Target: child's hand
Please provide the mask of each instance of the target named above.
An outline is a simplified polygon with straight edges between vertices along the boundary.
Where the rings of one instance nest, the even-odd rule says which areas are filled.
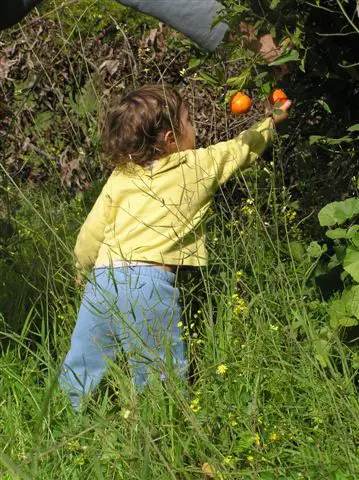
[[[274,124],[277,125],[288,119],[289,114],[288,112],[292,104],[291,100],[286,100],[280,107],[276,107],[272,113]]]

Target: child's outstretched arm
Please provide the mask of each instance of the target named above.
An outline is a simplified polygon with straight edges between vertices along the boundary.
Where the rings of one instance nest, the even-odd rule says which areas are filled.
[[[210,187],[215,190],[220,185],[226,182],[236,170],[242,170],[248,167],[258,159],[272,142],[275,135],[275,126],[288,118],[288,111],[292,103],[288,100],[279,108],[283,112],[278,114],[279,109],[275,110],[276,113],[262,120],[249,129],[242,132],[235,138],[226,142],[222,142],[204,149],[195,150],[197,175]]]

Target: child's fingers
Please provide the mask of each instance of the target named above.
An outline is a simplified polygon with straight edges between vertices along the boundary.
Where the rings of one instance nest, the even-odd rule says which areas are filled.
[[[288,99],[279,107],[281,108],[278,108],[284,112],[287,112],[290,108],[292,105],[292,101]]]
[[[280,107],[275,109],[273,115],[273,119],[275,124],[278,124],[282,122],[288,118],[288,111],[293,103],[289,100],[286,100]]]

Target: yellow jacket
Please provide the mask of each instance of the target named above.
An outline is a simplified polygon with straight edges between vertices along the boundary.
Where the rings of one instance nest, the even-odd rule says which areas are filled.
[[[114,262],[119,260],[149,262],[172,265],[202,266],[207,264],[207,253],[205,247],[205,233],[203,218],[210,205],[216,190],[238,169],[245,169],[260,156],[271,141],[274,133],[272,119],[266,118],[234,139],[205,148],[174,153],[157,161],[150,167],[145,168],[135,165],[126,170],[114,169],[80,231],[75,247],[76,265],[78,269],[87,269],[92,267],[109,266]]]

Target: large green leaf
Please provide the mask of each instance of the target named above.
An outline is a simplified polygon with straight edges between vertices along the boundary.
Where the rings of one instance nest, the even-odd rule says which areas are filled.
[[[334,328],[338,327],[340,325],[341,319],[343,319],[347,317],[346,309],[345,307],[345,303],[341,300],[343,299],[337,299],[332,301],[329,308],[330,324],[331,327]]]
[[[326,236],[332,239],[341,239],[346,238],[347,234],[347,230],[342,228],[335,228],[337,229],[329,230],[326,232]]]
[[[359,225],[357,224],[353,225],[347,230],[347,238],[350,239],[354,237],[356,237],[356,235],[359,230]]]
[[[340,202],[333,202],[329,204],[322,208],[318,214],[318,218],[321,226],[332,226],[336,224],[342,224],[346,221],[350,219],[354,216],[359,214],[359,198],[351,198]]]
[[[294,50],[289,53],[282,55],[277,59],[269,64],[269,66],[275,66],[284,64],[290,62],[294,61],[298,61],[300,60],[298,51]]]
[[[290,253],[295,261],[299,262],[303,262],[303,257],[305,253],[305,249],[303,243],[298,241],[292,241],[294,242],[289,242],[288,247]]]
[[[227,82],[226,83],[227,85],[235,87],[240,90],[245,87],[248,82],[250,78],[251,72],[250,70],[247,70],[243,72],[239,76],[233,77],[228,78]]]
[[[350,240],[355,247],[359,249],[359,232],[357,233],[350,238]]]
[[[318,216],[319,222],[321,226],[332,226],[336,224],[337,222],[335,214],[336,209],[336,205],[337,201],[332,203],[328,204],[319,211]]]
[[[332,138],[325,136],[313,135],[309,137],[309,145],[313,145],[317,143],[322,143],[320,142],[330,145],[339,145],[342,143],[348,143],[353,142],[353,138],[347,135],[343,137],[339,138]]]
[[[354,291],[353,298],[351,298],[351,289],[343,293],[342,298],[332,301],[329,308],[330,324],[331,328],[336,328],[340,326],[343,326],[347,327],[357,325],[358,321],[355,317],[351,315],[351,311],[358,313],[357,310],[359,298],[357,297],[358,293]]]
[[[349,132],[359,131],[359,124],[356,124],[351,126],[347,129]]]
[[[359,285],[355,285],[357,286],[354,286],[350,289],[344,291],[342,295],[342,301],[345,305],[345,307],[346,311],[349,316],[356,317],[356,319],[359,319]]]
[[[311,258],[317,258],[321,257],[321,255],[327,251],[327,246],[325,245],[321,246],[318,242],[314,241],[313,240],[307,248],[307,252]]]
[[[356,282],[359,282],[359,250],[351,246],[347,246],[346,253],[344,258],[343,263],[344,270],[348,272],[353,278]]]

